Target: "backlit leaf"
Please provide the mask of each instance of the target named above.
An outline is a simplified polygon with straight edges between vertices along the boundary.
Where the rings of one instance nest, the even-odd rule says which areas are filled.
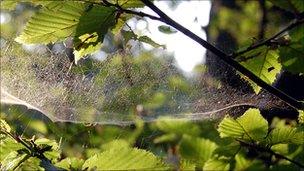
[[[21,34],[15,40],[20,43],[27,44],[44,44],[53,43],[65,39],[73,34],[79,21],[79,19],[83,12],[84,12],[85,6],[84,4],[79,2],[70,1],[63,4],[65,5],[59,5],[63,2],[53,2],[48,5],[44,7],[33,16],[28,22],[25,28]]]
[[[264,81],[269,84],[273,84],[276,79],[276,77],[280,72],[282,67],[278,60],[279,56],[277,51],[276,50],[272,50],[265,46],[264,46],[251,51],[250,51],[239,57],[238,56],[238,60],[242,61],[240,63],[249,70]],[[257,94],[260,90],[260,88],[255,87],[255,84],[251,84]],[[248,78],[245,79],[248,80]]]
[[[165,165],[161,162],[161,160],[149,152],[144,150],[133,148],[113,148],[115,149],[110,149],[99,154],[97,154],[86,160],[82,168],[82,169],[86,169],[87,168],[90,170],[94,168],[98,170],[157,170],[164,169]]]
[[[223,119],[219,125],[218,132],[219,130],[220,135],[223,139],[225,137],[230,137],[244,140],[251,141],[253,140],[258,141],[262,140],[266,137],[268,129],[268,125],[267,121],[263,118],[258,109],[253,109],[251,108],[246,111],[243,115],[236,119],[234,119],[228,116]]]

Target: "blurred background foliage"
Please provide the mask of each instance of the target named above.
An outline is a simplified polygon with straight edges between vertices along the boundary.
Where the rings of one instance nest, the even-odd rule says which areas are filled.
[[[195,69],[195,73],[205,78],[191,84],[187,83],[187,78],[179,68],[171,64],[174,59],[171,54],[163,54],[157,57],[157,51],[140,50],[141,43],[131,45],[118,34],[110,33],[106,35],[102,51],[109,53],[119,50],[117,54],[108,56],[102,60],[96,60],[94,56],[81,60],[79,65],[75,66],[69,62],[71,53],[67,42],[43,47],[26,47],[12,41],[22,30],[23,26],[28,20],[40,7],[29,3],[21,3],[12,11],[1,11],[1,15],[9,15],[9,22],[1,22],[1,54],[12,54],[9,62],[6,58],[1,57],[1,63],[8,62],[21,69],[20,71],[10,70],[9,66],[1,65],[1,72],[6,72],[5,76],[23,75],[24,79],[14,85],[22,87],[32,80],[39,79],[46,81],[52,81],[68,77],[63,87],[44,87],[61,99],[60,104],[50,104],[50,106],[63,105],[68,109],[69,105],[78,103],[80,98],[88,99],[87,103],[77,104],[82,113],[95,113],[98,108],[110,114],[102,117],[115,115],[111,113],[124,113],[123,117],[130,118],[124,120],[135,120],[133,124],[119,125],[102,125],[89,123],[97,118],[87,118],[89,114],[78,116],[88,121],[88,124],[83,123],[53,122],[39,112],[27,109],[23,106],[1,104],[1,118],[5,120],[16,133],[22,137],[46,138],[57,142],[60,150],[54,150],[53,159],[59,161],[69,158],[70,165],[63,162],[56,166],[69,169],[78,169],[82,167],[82,162],[90,157],[114,147],[135,147],[149,151],[158,156],[164,158],[167,163],[183,170],[217,168],[213,165],[222,166],[222,163],[203,165],[211,158],[212,154],[223,153],[227,156],[232,156],[231,149],[235,148],[231,138],[220,138],[217,128],[220,121],[216,116],[215,119],[193,121],[160,119],[147,123],[142,121],[141,117],[149,117],[149,114],[168,113],[174,114],[175,110],[187,112],[187,107],[179,104],[187,98],[203,100],[197,91],[201,87],[208,87],[206,91],[225,87],[229,85],[233,89],[237,89],[241,86],[244,93],[252,93],[250,87],[242,80],[228,66],[212,55],[208,53],[206,65],[198,65]],[[211,0],[212,5],[210,19],[210,25],[201,29],[207,31],[207,40],[229,53],[264,39],[276,33],[294,17],[292,13],[275,6],[270,1],[258,0],[254,1],[242,0]],[[235,162],[229,161],[231,165],[230,169],[241,170],[274,169],[288,169],[296,170],[300,169],[289,162],[283,161],[278,158],[274,159],[253,149],[244,149],[235,156]],[[303,100],[303,76],[296,75],[285,71],[277,82],[276,86],[284,85],[280,87],[291,95]],[[281,123],[281,125],[296,125],[294,110],[287,107],[282,110],[262,110],[262,114],[272,123]],[[304,159],[303,145],[290,144],[277,147],[276,151],[303,163]],[[110,92],[100,92],[94,89],[87,90],[88,87],[77,87],[72,81],[79,78],[88,82],[93,75],[99,87],[104,87]],[[21,168],[25,170],[42,169],[40,162],[36,157],[23,163]],[[12,143],[7,147],[1,138],[1,161],[5,160],[5,155],[21,147]],[[64,101],[61,88],[67,88],[71,91],[77,90],[80,94],[66,94],[71,101]],[[35,69],[27,68],[46,68],[47,71],[28,74],[22,72],[35,72]],[[173,0],[167,3],[174,9],[181,1]],[[232,111],[236,116],[240,116],[245,109]],[[275,117],[282,116],[281,112],[287,112],[292,115],[284,115],[284,121]],[[52,73],[55,78],[49,78],[40,73]],[[96,92],[94,97],[86,95],[86,91]],[[41,89],[40,85],[30,84],[37,90]],[[63,116],[68,111],[58,111],[53,110]],[[220,158],[218,162],[226,161],[230,158]],[[167,98],[176,99],[168,104]],[[102,99],[98,93],[106,94]],[[226,165],[216,169],[227,169]],[[61,74],[68,72],[74,73],[70,75]],[[291,87],[284,84],[288,83],[293,86],[291,91]],[[37,65],[32,65],[34,60]],[[132,56],[130,52],[137,55]],[[59,53],[58,49],[64,52]],[[108,118],[98,118],[102,120]]]

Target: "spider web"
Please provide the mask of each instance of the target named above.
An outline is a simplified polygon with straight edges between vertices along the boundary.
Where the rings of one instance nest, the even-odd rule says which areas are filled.
[[[87,58],[78,66],[73,65],[69,60],[64,49],[56,54],[46,46],[41,46],[34,52],[28,52],[21,46],[12,42],[12,44],[7,43],[2,49],[1,64],[1,103],[23,105],[30,109],[38,111],[53,121],[107,124],[129,124],[140,118],[148,123],[160,117],[166,117],[177,119],[197,120],[218,118],[229,112],[235,114],[249,107],[260,107],[265,108],[282,106],[282,102],[265,92],[257,95],[239,87],[233,87],[224,83],[218,78],[213,77],[211,73],[205,70],[208,66],[201,64],[197,66],[197,70],[190,75],[185,73],[177,67],[175,60],[167,54],[155,55],[156,51],[147,52],[143,51],[136,56],[129,52],[124,52],[110,55],[104,60],[96,60],[92,58]]]

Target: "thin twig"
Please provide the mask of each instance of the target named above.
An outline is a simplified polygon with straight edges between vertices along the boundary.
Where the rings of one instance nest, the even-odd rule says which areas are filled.
[[[115,4],[111,3],[106,0],[102,0],[102,5],[110,7],[114,7],[120,12],[124,13],[131,14],[141,17],[147,17],[153,20],[157,20],[163,22],[165,22],[162,19],[162,18],[155,16],[139,11],[140,12],[131,10],[128,9],[125,9],[121,6],[119,4]]]
[[[239,63],[231,58],[231,56],[225,53],[221,50],[217,48],[198,36],[178,23],[172,19],[163,12],[157,7],[149,0],[141,0],[144,4],[154,11],[157,15],[158,14],[161,19],[160,21],[161,21],[169,25],[178,30],[210,51],[228,64],[241,73],[253,81],[258,85],[287,103],[292,107],[299,109],[304,109],[304,103],[295,99],[276,88],[268,84],[261,79]],[[288,28],[283,30],[274,36],[272,37],[275,37],[269,40],[266,40],[266,43],[270,41],[281,34],[287,30],[294,27],[299,24],[300,20],[298,20],[293,24],[291,24]],[[256,48],[263,45],[263,44],[259,45],[256,45],[252,48],[250,49]]]
[[[262,46],[271,44],[275,39],[284,33],[294,28],[295,27],[300,25],[304,23],[304,17],[296,19],[293,21],[286,27],[271,37],[263,41],[248,47],[247,49],[234,53],[230,54],[229,57],[234,58],[243,54],[257,48]]]

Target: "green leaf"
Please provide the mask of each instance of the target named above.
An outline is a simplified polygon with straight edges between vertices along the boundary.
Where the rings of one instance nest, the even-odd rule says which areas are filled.
[[[26,154],[18,154],[18,152],[14,151],[10,153],[1,161],[0,170],[14,170],[19,167],[22,162],[23,161],[28,159],[30,157]]]
[[[57,160],[60,156],[60,150],[59,146],[55,140],[51,140],[44,138],[40,138],[35,140],[35,144],[39,145],[39,147],[43,149],[44,148],[48,148],[46,147],[51,146],[51,149],[47,151],[44,152],[45,155],[48,159],[53,160]]]
[[[76,32],[74,38],[74,45],[75,62],[76,62],[83,57],[96,51],[101,48],[101,45],[105,36],[111,27],[112,28],[116,24],[115,15],[116,17],[116,12],[115,8],[109,7],[97,6],[95,6],[79,18],[79,24],[77,25]]]
[[[185,171],[195,171],[196,170],[196,166],[195,163],[192,162],[187,160],[181,159],[179,167],[180,170]]]
[[[240,144],[235,142],[236,143],[232,143],[228,145],[223,146],[219,146],[214,152],[214,154],[217,154],[219,156],[224,156],[229,157],[233,156],[239,151],[241,147]]]
[[[299,130],[296,128],[291,127],[287,125],[283,125],[285,126],[280,126],[273,129],[267,137],[267,140],[268,144],[272,145],[277,144],[303,144],[304,142],[304,132]]]
[[[145,5],[142,1],[138,0],[108,0],[108,2],[115,4],[117,4],[121,6],[121,7],[128,8],[140,8],[145,6]]]
[[[55,164],[55,166],[63,169],[70,170],[81,170],[82,166],[84,162],[84,160],[82,159],[80,159],[73,157],[71,158],[66,158]]]
[[[115,26],[111,31],[114,35],[117,35],[119,32],[120,34],[120,32],[124,26],[125,24],[125,20],[122,20],[120,17],[117,21],[116,25]]]
[[[251,162],[251,161],[247,159],[243,156],[244,155],[239,154],[235,155],[235,162],[236,160],[235,170],[245,170],[250,166]]]
[[[275,50],[270,50],[268,47],[264,46],[248,52],[241,56],[236,59],[241,61],[240,63],[249,70],[264,81],[269,84],[271,84],[275,81],[276,77],[280,72],[282,67],[278,60],[279,56],[277,51]],[[259,93],[260,89],[260,88],[255,87],[258,85],[253,84],[250,82],[252,86],[256,93]],[[246,80],[248,80],[247,77]]]
[[[304,124],[304,111],[302,110],[298,110],[299,113],[298,120],[300,124]]]
[[[1,6],[0,4],[1,10],[14,10],[16,6],[18,3],[18,1],[14,1],[4,0],[6,1],[1,1]]]
[[[157,120],[156,124],[155,122],[157,128],[162,131],[166,133],[171,133],[176,134],[180,136],[185,134],[194,136],[198,136],[200,133],[201,132],[199,126],[189,121],[181,119],[175,119],[165,118],[165,117]]]
[[[180,153],[183,158],[186,159],[193,161],[198,164],[198,165],[203,166],[206,161],[211,158],[214,151],[217,147],[217,144],[207,139],[200,138],[184,135],[180,143]]]
[[[272,150],[275,152],[276,152],[283,155],[288,155],[289,151],[288,144],[276,144],[272,146],[271,149]]]
[[[79,21],[80,16],[81,16],[85,9],[85,5],[83,3],[70,1],[65,3],[59,2],[53,2],[48,5],[44,7],[39,11],[28,21],[26,26],[22,33],[15,40],[20,43],[27,44],[45,44],[52,43],[63,40],[73,34]]]
[[[236,119],[230,118],[232,117],[227,116],[223,119],[219,125],[218,130],[219,134],[220,132],[220,137],[225,138],[223,137],[228,137],[250,141],[254,140],[257,141],[263,140],[266,137],[268,129],[268,125],[267,121],[263,118],[258,109],[249,108],[241,117],[240,117]]]
[[[162,25],[158,27],[158,30],[163,33],[168,34],[178,33],[177,32],[177,31],[171,27],[170,26]]]
[[[209,159],[205,164],[203,168],[203,170],[222,170],[220,171],[228,170],[230,169],[230,165],[229,161],[228,161],[224,159]]]
[[[165,48],[165,45],[162,45],[157,43],[150,38],[151,37],[145,36],[140,36],[138,39],[138,41],[140,41],[148,44],[156,48],[163,47],[161,48]]]
[[[10,127],[5,120],[1,119],[0,120],[0,133],[5,132],[11,132],[11,128]]]
[[[101,149],[105,151],[106,150],[114,148],[126,148],[130,147],[130,143],[127,141],[123,139],[116,139],[118,140],[114,140],[104,144],[101,146]]]
[[[242,154],[239,154],[235,155],[235,166],[234,170],[264,170],[263,166],[264,166],[262,162],[258,160],[250,160],[247,158]]]
[[[162,161],[150,152],[144,150],[133,148],[113,148],[115,149],[110,149],[99,154],[97,154],[86,160],[82,168],[82,169],[86,169],[86,168],[90,170],[94,168],[98,170],[157,170],[164,169],[166,168]]]
[[[7,155],[14,151],[17,151],[21,149],[24,149],[24,146],[22,144],[18,143],[13,139],[9,137],[1,138],[0,136],[0,161],[4,160],[4,157],[5,159]]]
[[[296,42],[292,42],[288,45],[286,46],[282,46],[279,48],[280,52],[280,59],[282,64],[284,68],[293,73],[304,73],[304,50],[304,38],[302,38],[302,39]]]

